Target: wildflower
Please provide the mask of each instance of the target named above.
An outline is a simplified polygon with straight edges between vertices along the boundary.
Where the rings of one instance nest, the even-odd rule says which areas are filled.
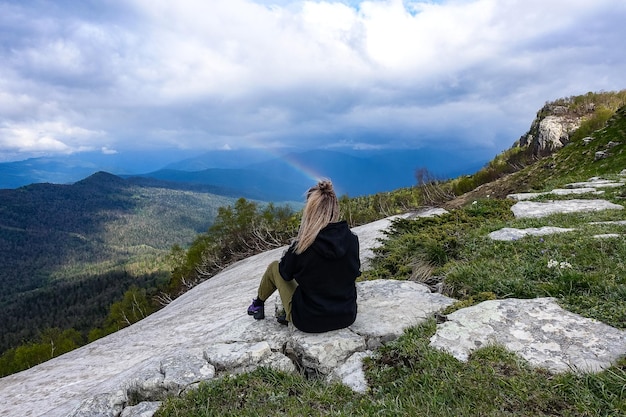
[[[568,269],[572,268],[572,265],[568,262],[559,262],[555,260],[551,259],[548,262],[547,267],[551,269],[552,268]]]

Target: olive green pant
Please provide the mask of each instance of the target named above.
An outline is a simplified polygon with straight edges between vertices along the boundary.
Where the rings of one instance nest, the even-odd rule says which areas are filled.
[[[287,320],[291,322],[292,304],[292,298],[298,284],[295,280],[287,281],[282,278],[279,271],[278,261],[275,261],[269,264],[261,280],[258,291],[258,298],[265,301],[277,290],[278,290],[286,315]]]

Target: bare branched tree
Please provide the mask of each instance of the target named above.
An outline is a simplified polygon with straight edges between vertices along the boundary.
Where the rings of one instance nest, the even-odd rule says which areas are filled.
[[[163,292],[160,293],[160,294],[154,297],[155,299],[160,305],[165,306],[172,302],[173,300],[171,295],[167,293]]]
[[[450,200],[455,197],[454,193],[444,187],[442,181],[437,178],[425,168],[418,168],[415,173],[415,177],[417,181],[417,184],[421,192],[422,201],[424,205],[437,205]]]

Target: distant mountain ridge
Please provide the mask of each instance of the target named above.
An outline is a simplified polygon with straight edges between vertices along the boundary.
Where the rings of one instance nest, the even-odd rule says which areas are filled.
[[[30,158],[26,160],[0,163],[0,189],[11,189],[35,183],[69,184],[80,180],[100,171],[110,172],[119,175],[130,175],[158,169],[172,162],[190,156],[190,151],[169,150],[165,151],[152,151],[148,151],[105,154],[101,152],[86,152],[72,155],[49,157]]]
[[[61,184],[73,183],[99,171],[105,171],[128,178],[132,177],[153,178],[164,181],[211,186],[214,193],[270,201],[301,200],[304,192],[314,182],[316,177],[324,177],[332,179],[339,194],[357,196],[383,192],[415,185],[415,170],[424,167],[441,179],[450,178],[474,172],[482,166],[487,159],[478,151],[474,152],[457,150],[448,152],[434,149],[343,152],[328,150],[311,150],[299,152],[271,153],[262,150],[242,149],[210,151],[197,156],[162,165],[162,168],[141,171],[142,167],[154,166],[158,161],[136,163],[132,167],[121,163],[122,157],[118,155],[115,163],[102,156],[87,155],[83,161],[79,155],[65,158],[41,158],[18,162],[0,163],[0,188],[16,188],[33,183],[47,182]],[[137,160],[153,158],[142,154]]]
[[[195,184],[209,184],[230,189],[239,190],[244,197],[268,201],[300,201],[305,190],[313,184],[316,178],[330,178],[333,182],[338,194],[353,197],[378,193],[415,185],[415,171],[419,168],[425,167],[439,178],[445,179],[474,172],[484,164],[477,155],[467,154],[448,154],[433,150],[402,150],[364,153],[358,156],[329,150],[311,150],[303,152],[295,152],[271,159],[258,162],[238,168],[212,168],[196,171],[185,168],[220,164],[216,160],[223,155],[228,156],[225,165],[236,166],[230,158],[236,155],[238,151],[213,151],[188,160],[183,164],[169,165],[180,169],[165,169],[139,175],[140,177]]]
[[[306,181],[285,180],[281,178],[266,175],[262,172],[256,170],[242,169],[224,169],[214,168],[201,171],[186,171],[166,169],[128,178],[135,181],[154,179],[170,183],[172,187],[183,186],[193,186],[197,187],[208,186],[212,187],[217,194],[235,196],[265,201],[300,201],[307,186]]]

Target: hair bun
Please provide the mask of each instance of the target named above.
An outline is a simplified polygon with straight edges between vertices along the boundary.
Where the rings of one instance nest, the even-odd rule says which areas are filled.
[[[334,191],[332,182],[329,180],[322,180],[318,182],[318,188],[322,194],[332,193]]]

